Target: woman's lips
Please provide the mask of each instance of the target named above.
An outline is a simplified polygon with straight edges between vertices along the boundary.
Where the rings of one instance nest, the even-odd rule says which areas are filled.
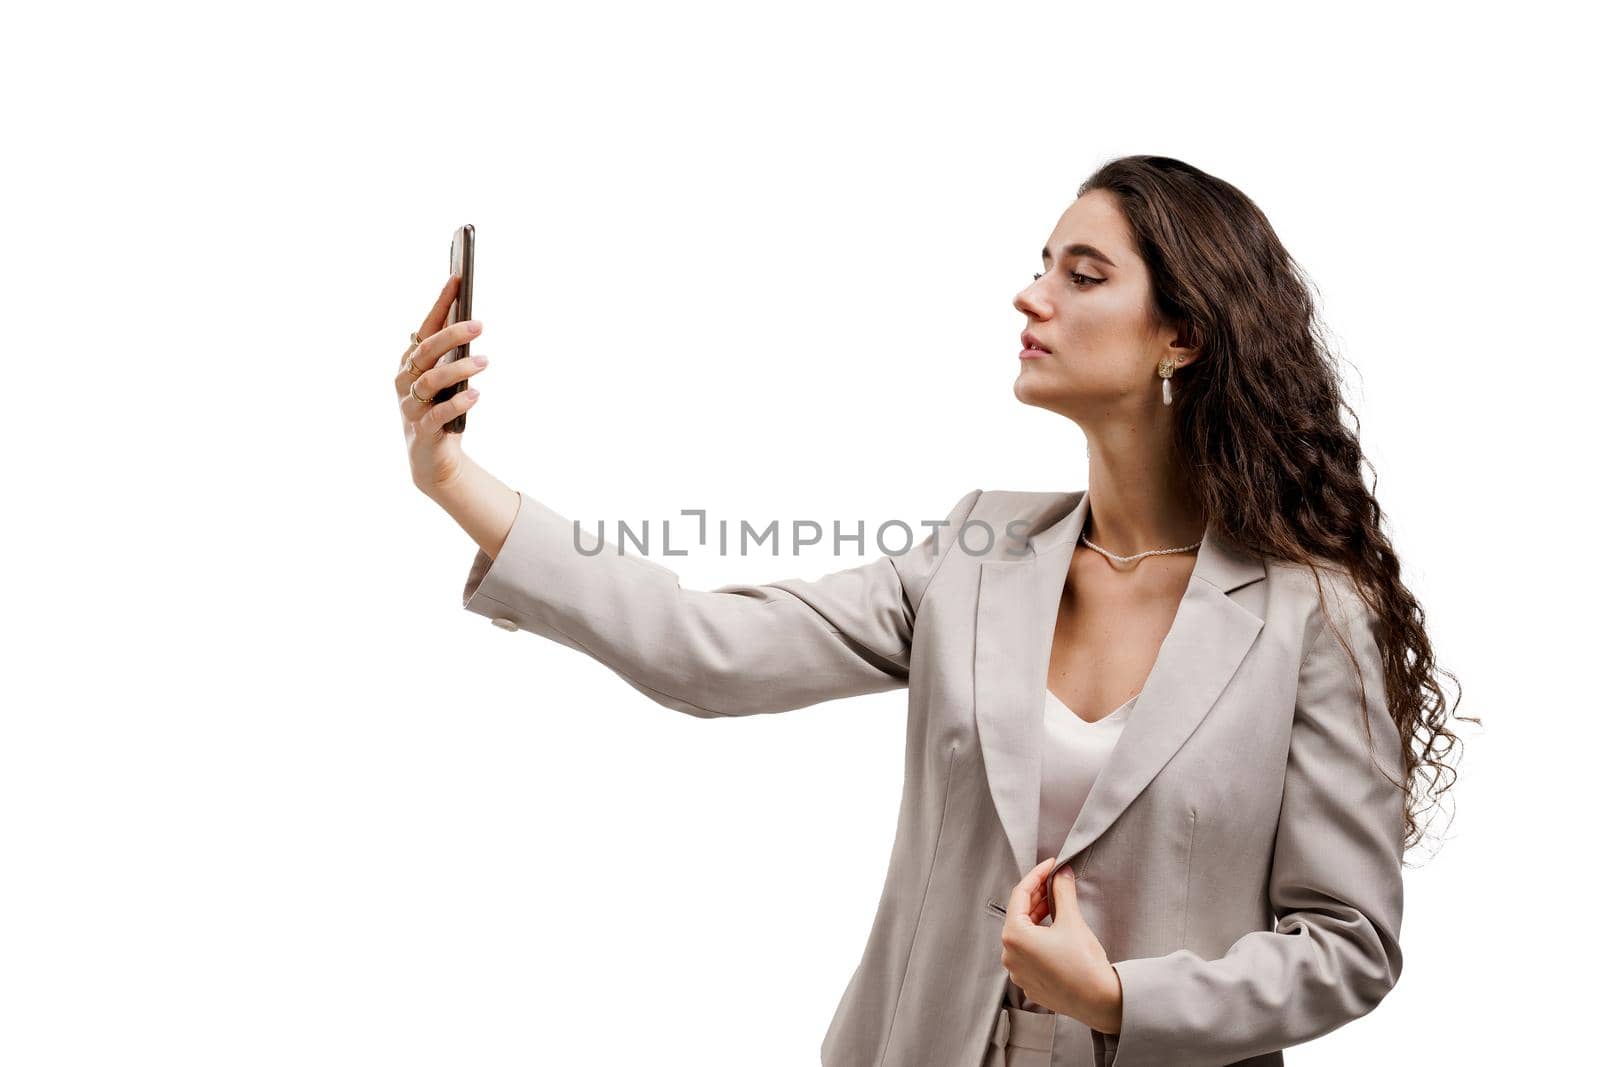
[[[1024,359],[1030,359],[1039,358],[1049,354],[1046,350],[1034,348],[1023,348],[1019,353],[1019,358]]]

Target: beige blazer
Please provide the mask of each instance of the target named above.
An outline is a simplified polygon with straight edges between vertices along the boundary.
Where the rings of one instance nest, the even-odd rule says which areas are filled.
[[[1041,697],[1062,586],[1088,509],[1086,492],[969,491],[913,550],[811,580],[684,590],[673,571],[643,556],[577,552],[573,522],[526,495],[498,557],[477,553],[464,590],[464,607],[504,628],[549,638],[598,660],[654,702],[694,717],[715,718],[782,712],[853,695],[908,687],[903,797],[887,875],[867,942],[820,1046],[828,1067],[977,1067],[984,1062],[1005,998],[999,939],[1009,892],[1033,865],[1040,784]],[[1400,775],[1400,737],[1388,715],[1372,620],[1345,576],[1325,581],[1329,611],[1320,611],[1310,571],[1243,554],[1208,526],[1187,588],[1137,705],[1058,854],[1075,868],[1081,912],[1120,973],[1124,999],[1121,1033],[1101,1036],[1070,1016],[1055,1015],[1051,1067],[1151,1067],[1282,1064],[1281,1049],[1319,1036],[1371,1011],[1395,984],[1401,971],[1403,795],[1384,779]],[[1372,750],[1362,725],[1357,669],[1371,705]],[[1353,667],[1329,624],[1338,624],[1356,656]],[[600,542],[583,530],[585,550]]]

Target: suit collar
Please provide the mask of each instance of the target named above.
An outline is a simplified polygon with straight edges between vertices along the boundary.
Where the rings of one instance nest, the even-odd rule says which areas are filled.
[[[1070,511],[1028,541],[1028,551],[1016,559],[990,559],[980,563],[974,672],[975,714],[991,794],[1017,863],[1018,880],[1036,864],[1043,731],[1043,706],[1052,637],[1065,580],[1090,508],[1087,490],[1061,498]],[[1264,620],[1229,594],[1266,575],[1262,559],[1229,543],[1213,523],[1208,522],[1186,590],[1135,707],[1058,853],[1057,865],[1069,861],[1095,841],[1157,774],[1210,711],[1256,638]]]

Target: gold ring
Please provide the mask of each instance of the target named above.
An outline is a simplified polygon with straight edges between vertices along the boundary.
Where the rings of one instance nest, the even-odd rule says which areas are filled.
[[[432,396],[424,398],[418,395],[415,391],[415,386],[420,377],[411,383],[409,390],[411,398],[423,404],[431,404],[434,398]]]
[[[413,346],[419,346],[423,343],[422,338],[419,337],[419,331],[413,331],[410,335],[410,339]]]
[[[421,372],[415,366],[414,362],[415,348],[407,353],[401,368],[402,372],[420,377]]]

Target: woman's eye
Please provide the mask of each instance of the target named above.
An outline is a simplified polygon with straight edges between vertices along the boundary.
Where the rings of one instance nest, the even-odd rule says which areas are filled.
[[[1067,272],[1074,285],[1101,284],[1107,279],[1090,276],[1075,272]],[[1031,276],[1035,282],[1043,277],[1043,273],[1035,273]]]

